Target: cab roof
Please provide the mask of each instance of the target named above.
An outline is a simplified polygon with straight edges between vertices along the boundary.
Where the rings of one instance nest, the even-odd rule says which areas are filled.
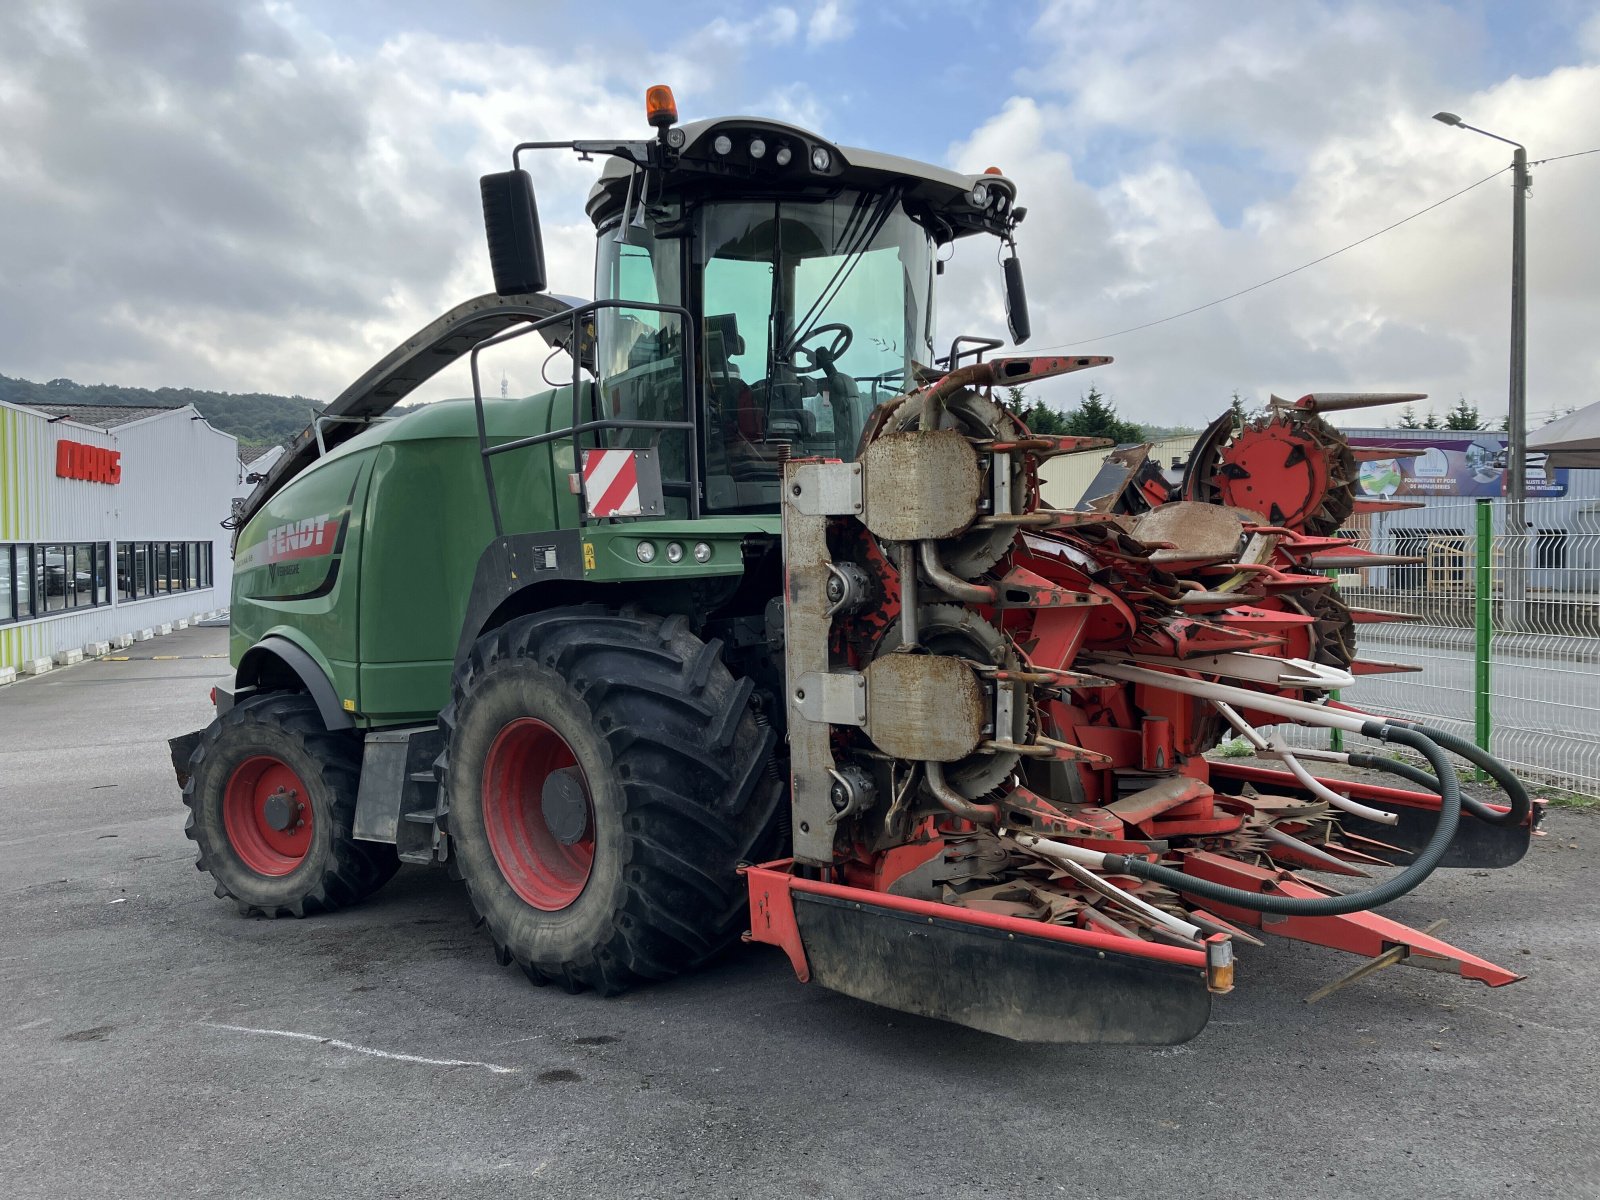
[[[660,194],[679,193],[704,198],[720,194],[796,195],[826,194],[844,187],[878,191],[896,185],[903,187],[906,207],[923,218],[938,242],[982,231],[1006,236],[1020,218],[1015,207],[1015,183],[1000,173],[968,175],[939,166],[869,149],[837,145],[802,127],[762,117],[729,116],[684,123],[670,132],[684,134],[673,164],[651,171],[647,201]],[[589,195],[586,209],[598,228],[621,213],[638,168],[625,158],[609,157]],[[728,152],[717,153],[718,137],[728,138]],[[787,163],[778,163],[780,147],[790,151]],[[750,150],[758,139],[765,151],[757,157]]]

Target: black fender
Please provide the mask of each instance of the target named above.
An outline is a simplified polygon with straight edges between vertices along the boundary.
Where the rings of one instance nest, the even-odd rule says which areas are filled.
[[[236,675],[236,686],[270,690],[275,685],[292,687],[295,681],[313,698],[326,728],[330,730],[352,729],[356,726],[351,715],[344,710],[333,684],[316,660],[305,650],[287,638],[269,634],[253,646],[242,656]]]

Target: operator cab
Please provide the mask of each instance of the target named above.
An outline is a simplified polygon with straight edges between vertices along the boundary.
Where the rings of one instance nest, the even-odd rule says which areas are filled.
[[[933,283],[940,251],[960,237],[985,231],[1013,247],[1005,278],[1014,341],[1026,339],[1027,324],[1012,234],[1025,213],[1014,206],[1015,186],[995,170],[974,177],[876,152],[836,146],[797,126],[736,116],[679,126],[668,89],[652,88],[647,102],[660,136],[653,142],[559,144],[608,159],[586,205],[597,231],[593,361],[597,400],[592,419],[601,422],[692,422],[696,431],[615,426],[599,431],[605,446],[658,446],[664,479],[700,479],[705,512],[776,511],[783,462],[793,458],[854,458],[871,410],[935,376]],[[684,312],[696,326],[686,338]]]

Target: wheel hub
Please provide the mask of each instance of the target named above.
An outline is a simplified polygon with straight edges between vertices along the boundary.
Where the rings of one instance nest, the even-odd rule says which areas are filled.
[[[580,773],[575,766],[552,771],[546,780],[542,791],[541,808],[545,820],[555,838],[563,845],[570,846],[578,844],[589,829],[588,799],[584,791]]]
[[[288,830],[300,821],[304,806],[299,800],[297,791],[280,786],[266,798],[263,804],[263,817],[267,825],[273,830],[280,833]]]
[[[290,874],[304,862],[311,848],[315,824],[307,787],[294,768],[272,754],[261,754],[248,757],[232,771],[224,790],[222,812],[224,827],[229,843],[244,865],[260,875],[275,877]]]

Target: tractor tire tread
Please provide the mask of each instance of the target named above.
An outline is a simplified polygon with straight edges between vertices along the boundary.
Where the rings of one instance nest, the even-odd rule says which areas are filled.
[[[206,728],[189,762],[189,776],[181,791],[187,811],[184,834],[197,845],[196,869],[213,873],[216,898],[234,900],[241,915],[262,918],[303,917],[333,912],[354,904],[376,891],[396,873],[400,864],[391,846],[356,841],[351,834],[361,761],[360,743],[326,729],[314,701],[305,693],[283,692],[247,697]],[[249,723],[267,723],[300,742],[302,748],[318,765],[318,778],[332,796],[329,864],[300,897],[276,904],[253,902],[238,897],[213,870],[211,856],[221,852],[202,838],[197,785],[201,765],[233,728]]]
[[[442,787],[448,793],[449,749],[460,709],[484,675],[505,658],[526,658],[558,672],[589,711],[620,788],[628,854],[621,866],[622,894],[609,937],[592,952],[566,961],[532,962],[486,916],[470,869],[463,876],[476,915],[488,926],[501,965],[515,965],[534,983],[614,995],[642,982],[664,980],[706,962],[736,940],[744,925],[745,887],[737,871],[743,850],[771,835],[782,796],[759,786],[775,747],[771,730],[757,723],[749,706],[751,687],[730,675],[716,645],[699,641],[683,618],[584,605],[521,617],[480,638],[456,673],[450,704],[440,716],[446,747],[435,767]]]

